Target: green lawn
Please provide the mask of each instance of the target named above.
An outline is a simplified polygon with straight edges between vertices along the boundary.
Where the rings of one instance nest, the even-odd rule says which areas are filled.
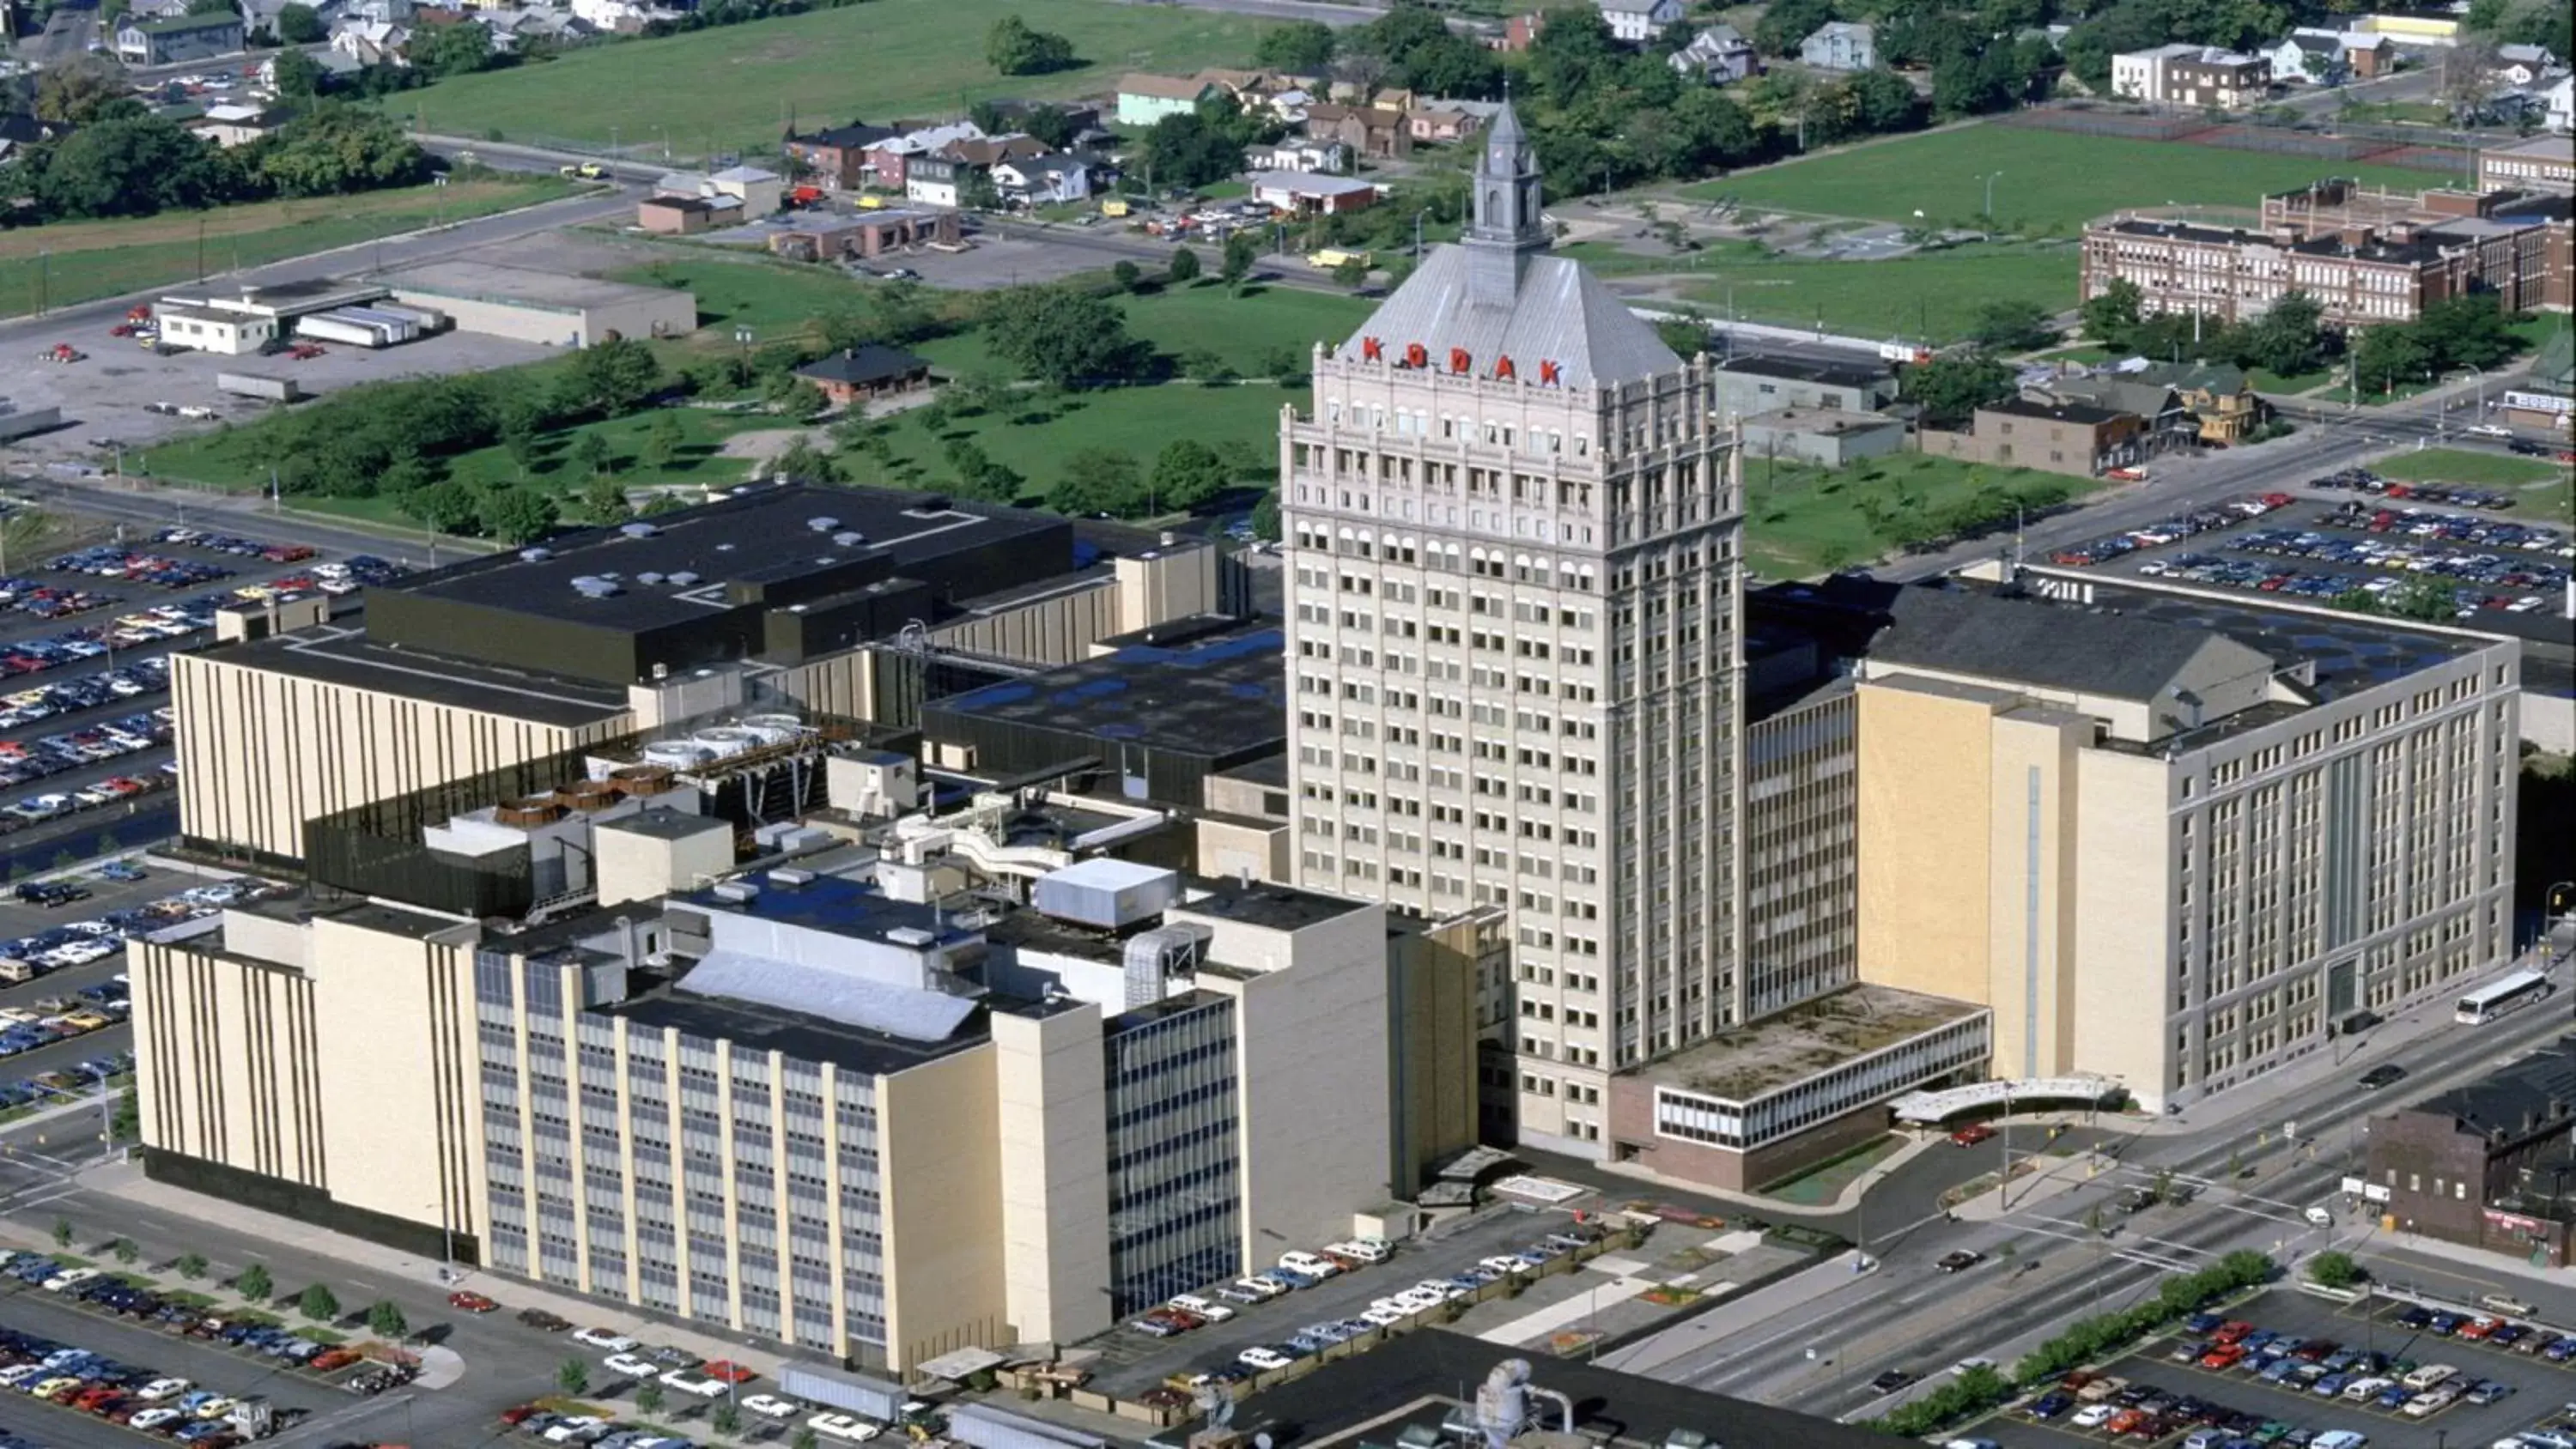
[[[2014,467],[1983,465],[1907,452],[1831,471],[1755,458],[1746,459],[1747,553],[1753,569],[1770,579],[1807,577],[1873,561],[1892,547],[1865,515],[1862,500],[1874,496],[1895,505],[1907,500],[1931,514],[1987,485],[2017,492],[2027,487],[2051,486],[2069,489],[2077,499],[2104,486],[2102,481]]]
[[[2412,191],[2442,182],[2438,173],[2204,147],[1982,124],[1842,150],[1688,186],[1683,193],[1704,201],[1731,195],[1748,207],[1904,222],[1921,215],[1935,223],[1972,223],[1984,206],[1983,176],[1995,172],[1994,211],[2005,229],[2075,232],[2090,219],[2126,208],[2181,204],[2255,208],[2262,194],[2297,187],[2326,176],[2350,175]]]
[[[2300,374],[2284,375],[2258,368],[2250,371],[2247,377],[2258,392],[2280,394],[2300,394],[2321,386],[2332,380],[2336,374],[2332,369],[2324,368]]]
[[[2440,482],[2507,489],[2569,479],[2569,468],[2546,460],[2459,449],[2431,448],[2420,451],[2397,454],[2370,465],[2372,470],[2386,477],[2408,481]]]
[[[1148,467],[1164,443],[1186,436],[1244,463],[1247,487],[1257,467],[1265,483],[1274,471],[1281,406],[1307,396],[1264,383],[1207,387],[1178,383],[1161,386],[1113,388],[1052,399],[1011,416],[996,412],[952,420],[934,436],[915,415],[902,415],[888,435],[890,458],[883,463],[870,456],[849,454],[853,482],[867,485],[930,486],[955,476],[944,455],[951,439],[968,439],[1026,480],[1023,497],[1038,495],[1058,479],[1063,459],[1080,450],[1097,447],[1126,451]]]
[[[126,220],[54,224],[0,234],[0,315],[22,315],[101,298],[173,284],[210,274],[260,265],[555,199],[574,189],[559,177],[464,181],[445,187],[402,188],[353,196],[255,204]]]
[[[1974,246],[1881,262],[1773,260],[1711,263],[1686,290],[1713,320],[1735,315],[1748,320],[1785,325],[1821,325],[1828,331],[1861,336],[1946,342],[1965,336],[1982,304],[2001,299],[2028,299],[2054,312],[2073,305],[2078,287],[2079,255],[2071,244]]]
[[[1066,97],[1101,92],[1129,70],[1187,73],[1205,65],[1245,65],[1265,24],[1250,18],[1171,6],[1114,4],[1104,0],[879,0],[862,4],[669,37],[580,47],[551,62],[460,77],[388,99],[389,110],[417,116],[422,130],[524,141],[615,142],[692,159],[712,149],[767,155],[790,120],[801,126],[957,114],[979,97]],[[987,31],[1009,14],[1072,40],[1081,64],[1044,77],[1000,77],[984,58]]]

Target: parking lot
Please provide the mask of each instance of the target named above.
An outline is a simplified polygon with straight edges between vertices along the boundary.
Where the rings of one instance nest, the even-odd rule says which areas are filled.
[[[1568,1213],[1514,1210],[1497,1213],[1436,1241],[1399,1243],[1389,1261],[1347,1272],[1262,1304],[1229,1304],[1233,1317],[1166,1338],[1156,1338],[1125,1324],[1082,1345],[1099,1353],[1095,1386],[1115,1396],[1132,1397],[1175,1374],[1231,1366],[1245,1349],[1283,1344],[1308,1325],[1358,1319],[1375,1301],[1427,1280],[1448,1278],[1473,1268],[1482,1258],[1511,1253],[1571,1224]]]
[[[2111,1444],[2226,1449],[2258,1444],[2312,1445],[2337,1431],[2364,1436],[2362,1442],[2408,1449],[2441,1441],[2467,1449],[2484,1449],[2538,1431],[2532,1449],[2542,1449],[2553,1427],[2576,1416],[2576,1367],[2543,1354],[2478,1342],[2401,1320],[2402,1307],[2381,1300],[2372,1312],[2287,1290],[2278,1290],[2196,1322],[2199,1329],[2156,1340],[2105,1369],[2106,1378],[2083,1390],[2045,1395],[1968,1431],[2014,1449]],[[2403,1375],[2438,1365],[2454,1371],[2442,1384],[2408,1389]],[[2249,1325],[2235,1352],[2217,1352],[2239,1331],[2225,1324]],[[2502,1390],[2491,1402],[2476,1402],[2497,1390],[2470,1392],[2483,1381]],[[2370,1379],[2385,1383],[2354,1396],[2354,1385]]]
[[[2477,490],[2425,490],[2386,484],[2359,470],[2316,481],[2317,497],[2272,493],[2184,513],[2153,524],[2054,550],[2047,561],[2052,565],[2328,604],[2357,592],[2387,602],[2428,585],[2447,592],[2455,622],[2489,632],[2546,640],[2564,639],[2557,613],[2576,554],[2566,529],[2519,519],[2476,505]]]

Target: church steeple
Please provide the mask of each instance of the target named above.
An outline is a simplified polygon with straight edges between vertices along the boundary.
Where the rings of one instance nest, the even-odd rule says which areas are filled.
[[[1540,178],[1534,153],[1512,106],[1506,101],[1488,129],[1474,176],[1472,218],[1462,242],[1469,255],[1470,288],[1477,302],[1508,306],[1515,300],[1526,257],[1550,246],[1542,214]]]

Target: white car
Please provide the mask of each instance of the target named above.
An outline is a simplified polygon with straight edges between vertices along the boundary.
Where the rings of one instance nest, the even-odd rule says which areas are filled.
[[[615,1353],[604,1359],[604,1366],[612,1373],[641,1380],[656,1379],[662,1372],[657,1364],[630,1353]]]
[[[690,1370],[674,1370],[660,1375],[660,1382],[666,1387],[702,1398],[721,1398],[727,1395],[729,1387],[723,1379],[699,1375]]]
[[[1238,1362],[1257,1371],[1269,1371],[1287,1367],[1292,1360],[1268,1347],[1256,1346],[1242,1351],[1237,1357]]]
[[[1392,1246],[1383,1239],[1371,1238],[1358,1238],[1328,1245],[1325,1252],[1373,1265],[1385,1262],[1392,1256]]]
[[[1281,1255],[1278,1260],[1280,1267],[1310,1277],[1321,1279],[1338,1275],[1342,1271],[1341,1266],[1322,1256],[1301,1250],[1292,1250]]]
[[[783,1419],[791,1417],[798,1412],[798,1405],[788,1400],[767,1395],[752,1395],[742,1400],[741,1405],[745,1410],[764,1418]]]
[[[1282,1295],[1288,1291],[1283,1285],[1269,1279],[1246,1277],[1230,1285],[1234,1290],[1249,1297],[1253,1302],[1263,1302]]]
[[[1380,1300],[1359,1314],[1363,1320],[1377,1327],[1391,1327],[1403,1323],[1413,1316],[1411,1312],[1395,1305],[1389,1300]]]
[[[614,1353],[626,1353],[639,1346],[638,1340],[606,1328],[586,1327],[575,1330],[572,1336],[575,1341]]]
[[[2119,1411],[2116,1406],[2105,1403],[2098,1403],[2079,1409],[2070,1421],[2077,1428],[2095,1428],[2105,1423]]]
[[[848,1443],[863,1443],[878,1436],[881,1430],[876,1424],[845,1414],[826,1413],[816,1415],[806,1421],[806,1426],[820,1436]]]
[[[1528,1272],[1531,1266],[1524,1260],[1516,1257],[1497,1255],[1480,1259],[1479,1266],[1498,1274],[1508,1275]]]
[[[1466,1295],[1467,1290],[1454,1283],[1441,1280],[1425,1280],[1414,1286],[1412,1293],[1430,1295],[1434,1301],[1445,1301]]]
[[[184,1393],[193,1387],[191,1381],[184,1378],[167,1377],[152,1381],[136,1391],[136,1397],[147,1402],[158,1402]]]
[[[128,1427],[143,1430],[151,1430],[176,1421],[183,1417],[177,1409],[164,1407],[159,1407],[145,1410],[133,1416],[128,1422]]]
[[[42,1285],[46,1292],[59,1292],[100,1276],[100,1270],[85,1267],[71,1269],[47,1279]]]
[[[605,1431],[611,1421],[602,1416],[571,1416],[549,1426],[542,1435],[545,1440],[555,1443],[569,1443],[585,1436],[585,1430],[592,1436]]]
[[[1192,1294],[1182,1294],[1168,1300],[1167,1306],[1210,1322],[1223,1322],[1234,1316],[1233,1309],[1203,1296]]]

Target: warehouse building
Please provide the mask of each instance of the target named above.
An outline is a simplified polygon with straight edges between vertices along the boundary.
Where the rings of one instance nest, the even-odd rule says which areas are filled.
[[[685,291],[573,276],[485,262],[441,262],[385,274],[381,279],[396,301],[445,313],[460,330],[549,345],[587,347],[612,336],[639,338],[684,335],[698,326],[695,298]]]
[[[369,591],[362,622],[291,630],[178,658],[173,666],[182,836],[196,850],[288,865],[304,857],[307,820],[636,734],[690,735],[695,720],[779,709],[908,727],[945,678],[1071,664],[1102,639],[1235,606],[1243,571],[1207,542],[1093,534],[1061,518],[919,493],[772,485],[658,519],[568,535],[540,547],[481,557]]]
[[[138,1068],[146,1169],[156,1178],[644,1310],[900,1373],[961,1347],[1080,1339],[1170,1295],[1224,1281],[1292,1246],[1411,1226],[1394,1198],[1474,1140],[1474,973],[1492,944],[1477,921],[1392,922],[1383,907],[1270,884],[1208,883],[1109,855],[1013,853],[998,877],[942,842],[974,823],[918,816],[880,826],[863,852],[773,834],[799,861],[733,875],[732,833],[700,813],[721,787],[714,766],[620,768],[541,797],[487,803],[420,832],[451,870],[504,876],[491,901],[511,894],[533,854],[557,861],[559,892],[616,904],[471,915],[415,905],[317,859],[311,896],[242,909],[135,944]],[[860,814],[859,771],[832,771],[837,814]]]

